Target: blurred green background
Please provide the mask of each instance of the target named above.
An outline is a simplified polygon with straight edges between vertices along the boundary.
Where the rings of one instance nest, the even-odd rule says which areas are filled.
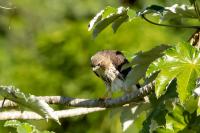
[[[135,53],[141,50],[147,50],[161,44],[175,44],[180,41],[184,41],[188,39],[194,30],[184,29],[174,29],[162,27],[158,27],[150,24],[141,19],[136,19],[130,23],[123,24],[115,35],[110,28],[106,28],[96,39],[92,38],[91,32],[88,32],[87,27],[89,22],[96,13],[108,5],[116,7],[120,4],[115,0],[104,1],[100,0],[39,0],[0,0],[0,5],[7,7],[17,7],[12,10],[5,10],[0,8],[0,85],[13,85],[19,88],[26,93],[30,93],[34,95],[60,95],[72,97],[87,98],[96,98],[102,96],[105,92],[105,87],[102,81],[97,78],[90,68],[90,57],[97,51],[105,49],[115,49]],[[46,121],[28,121],[42,130],[50,130],[59,133],[108,133],[118,133],[122,132],[118,113],[114,117],[110,117],[109,111],[105,111],[72,118],[61,119],[62,126],[59,126],[55,123],[51,121],[47,123]],[[141,0],[137,4],[139,8],[151,3],[158,3],[154,0],[150,1]],[[0,131],[4,133],[14,130],[3,127],[5,120],[0,123]],[[159,4],[164,5],[171,5],[173,1],[160,0]],[[136,125],[131,128],[127,132],[137,131],[142,125]],[[182,0],[177,1],[177,3],[186,2]]]

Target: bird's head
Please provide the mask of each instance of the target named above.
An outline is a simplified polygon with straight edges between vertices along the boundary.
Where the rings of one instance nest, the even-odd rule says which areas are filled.
[[[91,66],[93,71],[97,76],[102,77],[105,73],[105,72],[108,68],[109,66],[112,62],[111,63],[110,58],[104,55],[101,54],[103,53],[99,53],[99,52],[97,53],[93,56],[91,58]]]
[[[125,77],[130,70],[131,68],[126,69],[128,70],[121,70],[121,69],[123,65],[128,63],[128,62],[124,55],[120,51],[112,50],[103,50],[98,52],[94,55],[91,58],[91,66],[93,71],[98,77],[106,79],[104,78],[106,78],[112,81],[113,80],[117,77],[121,78],[121,79],[125,78]]]

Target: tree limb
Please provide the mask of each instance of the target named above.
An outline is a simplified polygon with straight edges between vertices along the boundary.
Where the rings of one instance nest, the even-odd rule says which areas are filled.
[[[39,120],[44,119],[44,118],[37,114],[37,113],[29,111],[13,111],[15,110],[11,111],[0,112],[0,120],[11,120],[15,119],[16,121],[16,119],[31,120]],[[100,111],[106,110],[106,108],[74,108],[76,109],[71,109],[55,111],[54,113],[59,117],[57,118],[65,118],[70,117],[83,115],[95,112]]]
[[[128,103],[141,101],[141,97],[142,98],[147,95],[152,91],[154,90],[154,86],[155,82],[154,80],[153,82],[146,85],[140,88],[139,91],[124,95],[124,96],[118,98],[110,99],[84,99],[74,98],[59,96],[43,96],[37,97],[41,100],[45,100],[44,101],[49,104],[54,104],[65,105],[71,107],[103,107],[108,108],[115,107],[119,107],[125,104],[129,104]],[[6,100],[3,107],[13,107],[17,106],[17,104],[11,101],[7,100]],[[3,101],[0,101],[0,105],[1,105]]]

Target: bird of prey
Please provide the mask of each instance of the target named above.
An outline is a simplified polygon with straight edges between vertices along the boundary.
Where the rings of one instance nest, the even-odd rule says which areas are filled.
[[[124,82],[126,78],[126,77],[131,70],[133,68],[129,67],[123,70],[123,65],[127,64],[129,63],[127,59],[125,57],[122,52],[114,50],[105,50],[97,52],[95,55],[94,54],[91,58],[91,66],[93,71],[97,76],[103,80],[107,88],[106,97],[110,97],[112,96],[112,92],[117,90],[121,90],[125,92],[126,92],[131,89],[129,88],[127,88]],[[132,86],[131,90],[138,90],[139,86],[140,85],[136,85]]]

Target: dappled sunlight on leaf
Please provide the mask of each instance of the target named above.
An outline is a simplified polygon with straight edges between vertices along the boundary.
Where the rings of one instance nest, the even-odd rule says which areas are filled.
[[[149,75],[151,73],[155,71],[160,71],[157,78],[156,79],[156,86],[155,90],[156,92],[156,96],[159,97],[163,94],[167,87],[173,79],[177,78],[177,92],[178,92],[181,103],[185,103],[189,96],[191,96],[196,86],[196,81],[197,79],[200,75],[199,70],[200,72],[200,58],[200,54],[198,50],[187,43],[180,43],[175,46],[175,47],[168,50],[166,50],[165,55],[161,58],[153,62],[150,66],[147,74]]]

